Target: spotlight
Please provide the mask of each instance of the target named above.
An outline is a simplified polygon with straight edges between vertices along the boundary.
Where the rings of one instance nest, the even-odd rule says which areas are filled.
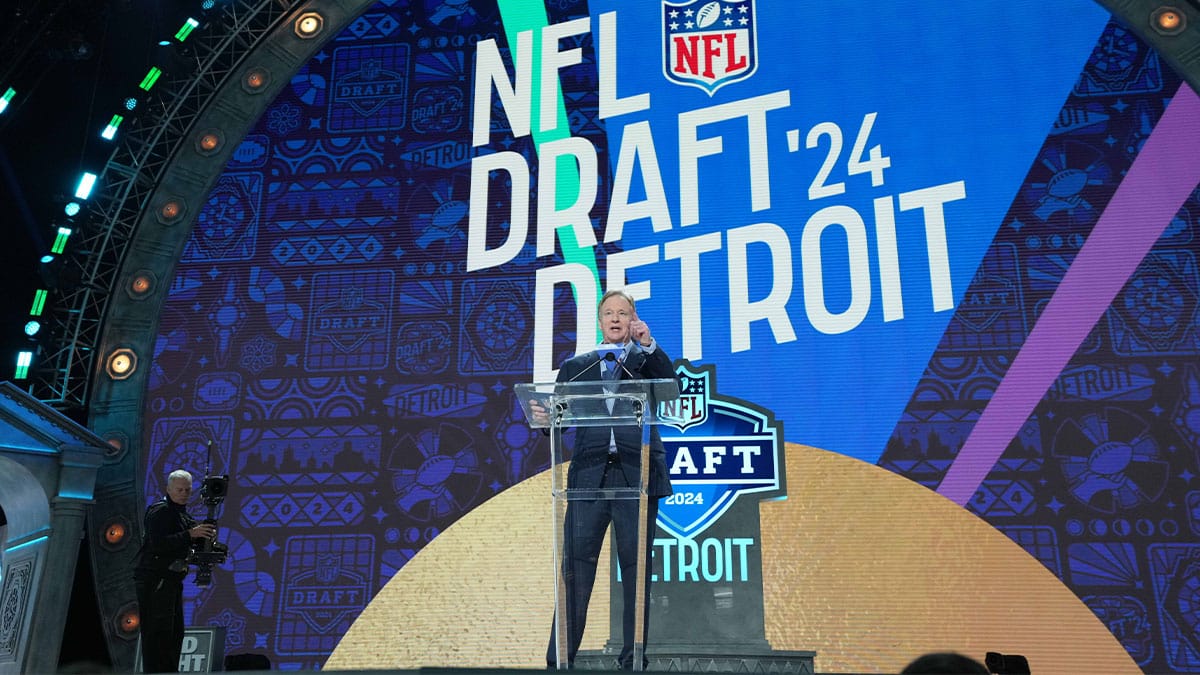
[[[106,360],[106,372],[112,380],[123,380],[129,378],[137,368],[137,354],[128,348],[120,348],[113,351]]]
[[[75,198],[81,200],[87,200],[90,196],[97,180],[98,176],[90,172],[84,172],[80,179],[74,194]]]
[[[178,222],[182,218],[186,211],[186,205],[181,198],[175,197],[171,197],[158,208],[155,213],[157,221],[163,225],[172,225]]]
[[[18,353],[14,379],[18,380],[27,378],[32,361],[33,355],[33,351],[21,351]]]
[[[121,613],[118,617],[117,622],[119,630],[122,634],[131,635],[136,633],[140,626],[140,617],[136,608],[131,608]]]
[[[52,245],[51,250],[53,254],[59,255],[63,254],[68,239],[72,232],[70,228],[59,226],[56,233],[56,237]]]
[[[270,81],[270,72],[261,67],[253,67],[245,72],[242,78],[242,86],[244,91],[253,94],[260,93]]]
[[[131,112],[135,110],[138,106],[138,102],[137,98],[133,97],[128,97],[124,99],[123,105],[126,110]]]
[[[114,430],[104,435],[107,446],[105,449],[105,455],[106,459],[115,461],[122,457],[128,444],[128,438],[123,432]]]
[[[174,35],[175,39],[181,42],[185,41],[195,28],[196,28],[201,24],[195,19],[189,17]]]
[[[113,545],[121,543],[125,538],[128,533],[126,526],[120,522],[113,522],[105,529],[104,538],[106,542]]]
[[[25,324],[24,329],[25,334],[30,337],[36,336],[41,331],[41,324],[38,320],[31,319]]]
[[[299,38],[306,39],[310,39],[315,37],[322,31],[324,19],[322,15],[316,12],[305,12],[298,17],[294,23],[294,31]]]
[[[72,201],[66,204],[64,208],[65,214],[69,217],[74,217],[79,213],[81,209],[81,205],[77,202]]]
[[[1151,25],[1154,30],[1161,35],[1168,36],[1174,36],[1183,32],[1186,28],[1186,16],[1182,11],[1175,7],[1169,6],[1163,6],[1156,9],[1151,15]]]
[[[106,454],[111,455],[117,454],[124,449],[126,442],[126,436],[121,432],[115,431],[105,435],[105,440],[111,450],[106,450]]]
[[[216,153],[223,145],[223,134],[218,130],[213,129],[203,132],[196,140],[196,149],[199,154],[206,156],[210,156]]]
[[[149,92],[160,78],[162,74],[162,70],[157,67],[152,66],[137,87],[145,92]]]
[[[126,287],[127,293],[132,300],[140,300],[148,296],[154,288],[156,284],[155,276],[150,271],[139,271],[130,279],[129,283]]]
[[[114,114],[110,121],[102,132],[100,136],[106,140],[113,140],[119,127],[124,120],[123,116],[119,114]]]
[[[43,312],[48,295],[48,291],[45,289],[37,289],[35,292],[33,301],[30,312],[30,316],[40,316]]]
[[[69,288],[78,281],[79,265],[67,265],[67,258],[48,254],[43,256],[37,269],[42,287],[48,289]]]

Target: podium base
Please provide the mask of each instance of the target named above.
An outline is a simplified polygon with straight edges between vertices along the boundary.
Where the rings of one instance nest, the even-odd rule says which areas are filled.
[[[647,648],[648,672],[702,673],[756,673],[790,675],[814,675],[815,651],[752,650],[726,653],[697,653],[674,649],[657,649],[652,645]],[[577,653],[574,665],[576,670],[598,670],[613,671],[618,670],[617,653],[606,650],[582,650]]]

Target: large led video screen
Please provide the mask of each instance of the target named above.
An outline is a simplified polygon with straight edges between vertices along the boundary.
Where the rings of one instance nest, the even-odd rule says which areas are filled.
[[[263,652],[279,668],[543,667],[553,610],[548,439],[525,420],[512,386],[553,380],[562,360],[597,346],[596,303],[607,289],[624,288],[684,382],[678,418],[662,426],[676,495],[662,502],[656,535],[648,649],[768,655],[814,651],[817,672],[895,672],[924,651],[1024,654],[1038,672],[1200,672],[1200,343],[1196,173],[1173,140],[1200,132],[1197,97],[1147,45],[1090,0],[832,3],[755,0],[379,0],[307,61],[244,139],[199,213],[164,304],[143,413],[144,493],[152,501],[172,468],[212,469],[232,476],[220,523],[231,554],[208,586],[185,585],[188,624],[226,626],[226,653]],[[601,611],[583,647],[603,652],[611,627]]]

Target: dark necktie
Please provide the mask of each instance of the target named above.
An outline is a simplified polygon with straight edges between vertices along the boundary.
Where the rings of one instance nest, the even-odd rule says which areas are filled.
[[[610,361],[605,360],[602,369],[602,379],[605,381],[604,388],[609,394],[615,394],[618,388],[615,381],[619,379],[617,372],[619,362],[615,359]],[[610,439],[609,452],[610,456],[615,456],[617,452],[615,437],[615,432],[610,432]],[[615,401],[611,398],[605,400],[609,415],[613,414]]]

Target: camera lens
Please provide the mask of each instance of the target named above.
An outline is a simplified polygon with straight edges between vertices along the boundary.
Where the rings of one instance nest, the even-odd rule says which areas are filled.
[[[209,499],[217,499],[222,498],[226,495],[228,486],[228,476],[212,476],[204,479],[201,486],[203,495]]]

